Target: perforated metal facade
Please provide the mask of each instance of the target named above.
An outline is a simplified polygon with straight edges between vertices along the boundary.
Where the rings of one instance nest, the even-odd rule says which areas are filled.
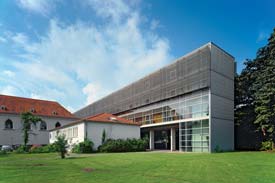
[[[104,112],[115,114],[122,114],[143,106],[149,105],[156,102],[192,92],[193,91],[209,87],[210,79],[209,75],[210,73],[210,47],[207,45],[187,55],[180,58],[173,63],[141,79],[123,88],[88,106],[76,112],[75,115],[79,117],[85,117]]]
[[[162,143],[166,149],[169,142],[171,146],[171,151],[177,149],[181,151],[202,152],[212,152],[218,147],[223,150],[234,150],[234,57],[212,43],[208,43],[200,48],[178,59],[171,64],[129,85],[90,105],[76,112],[75,115],[79,117],[85,117],[104,112],[112,113],[141,124],[141,132],[149,135],[149,143],[150,149],[159,148]],[[170,138],[167,136],[170,132]]]

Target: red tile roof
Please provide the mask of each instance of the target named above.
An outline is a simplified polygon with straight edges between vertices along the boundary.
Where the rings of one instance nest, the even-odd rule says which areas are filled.
[[[89,117],[88,117],[84,119],[88,121],[99,122],[103,122],[114,123],[118,123],[134,125],[138,125],[139,124],[135,123],[132,121],[124,118],[118,117],[112,114],[106,113],[102,113]]]
[[[58,102],[52,101],[41,100],[28,98],[18,97],[14,96],[0,95],[0,114],[5,113],[10,114],[8,113],[16,114],[20,114],[23,112],[31,112],[36,115],[45,116],[56,117],[71,118],[75,118],[75,116],[73,115],[61,105]]]
[[[133,122],[124,118],[118,117],[114,115],[107,113],[101,113],[99,114],[85,118],[79,120],[73,121],[74,122],[62,126],[51,130],[49,131],[52,131],[65,128],[69,126],[71,126],[84,122],[96,122],[109,123],[120,124],[133,125],[140,126],[140,124],[136,123]]]

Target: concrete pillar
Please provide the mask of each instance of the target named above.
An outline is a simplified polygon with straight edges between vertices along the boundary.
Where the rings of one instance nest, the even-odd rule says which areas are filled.
[[[176,149],[176,132],[175,128],[171,128],[171,130],[170,134],[171,134],[170,138],[170,142],[171,146],[170,149],[171,151],[175,151]]]
[[[150,150],[154,150],[154,130],[150,130],[149,137],[150,135],[149,140],[149,144]]]

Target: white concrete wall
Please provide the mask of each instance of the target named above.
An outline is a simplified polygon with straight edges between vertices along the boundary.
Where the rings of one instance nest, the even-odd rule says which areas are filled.
[[[211,152],[214,152],[215,148],[218,147],[222,150],[226,151],[230,150],[234,150],[234,58],[229,55],[214,45],[211,45],[211,60],[210,83],[210,128]]]
[[[84,141],[85,135],[85,123],[83,122],[78,124],[70,126],[57,130],[51,131],[49,136],[50,142],[50,143],[54,143],[55,142],[58,135],[65,135],[67,142],[68,140],[69,150],[74,146],[74,145]],[[77,131],[77,133],[74,133],[74,129],[78,130]]]
[[[16,145],[23,144],[22,121],[21,123],[21,120],[20,115],[10,114],[0,114],[0,145]],[[29,144],[48,144],[49,142],[49,132],[47,131],[41,131],[40,128],[40,123],[38,123],[35,128],[34,126],[30,127],[33,129],[30,132],[29,140]],[[62,126],[69,123],[73,121],[75,119],[62,118],[42,117],[41,118],[46,122],[47,126],[47,130],[49,130],[55,128],[56,121],[57,122],[59,122]],[[9,119],[13,121],[13,129],[5,129],[5,122],[8,118]]]
[[[93,141],[94,145],[95,150],[96,149],[101,145],[102,137],[103,130],[105,129],[106,133],[106,139],[119,139],[136,138],[140,138],[140,127],[135,125],[115,124],[110,123],[94,122],[88,122],[86,123],[87,131],[87,138]]]

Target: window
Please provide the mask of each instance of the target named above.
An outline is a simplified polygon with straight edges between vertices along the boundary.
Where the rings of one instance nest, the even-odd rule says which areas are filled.
[[[180,141],[180,147],[181,151],[203,152],[209,152],[209,121],[208,119],[206,120],[202,120],[187,122],[181,122],[180,125],[179,135],[181,136]]]
[[[78,127],[74,127],[73,130],[73,137],[76,138],[78,137]]]
[[[55,125],[55,128],[61,127],[61,125],[58,121]]]
[[[72,128],[69,128],[68,131],[68,138],[72,138]]]
[[[42,121],[41,120],[40,126],[40,130],[43,131],[47,130],[47,126],[46,122]]]
[[[13,129],[13,124],[12,120],[8,119],[7,121],[6,119],[5,125],[5,129]]]

